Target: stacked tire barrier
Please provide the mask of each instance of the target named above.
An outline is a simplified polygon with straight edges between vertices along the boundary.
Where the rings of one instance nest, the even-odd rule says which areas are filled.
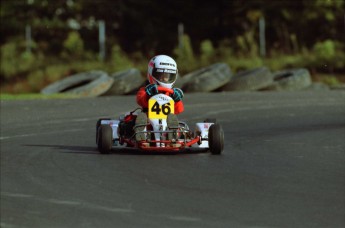
[[[137,90],[145,82],[145,78],[143,78],[138,70],[133,68],[128,70],[123,71],[111,74],[110,77],[107,72],[101,71],[96,71],[84,72],[69,76],[68,77],[53,83],[41,90],[41,94],[54,94],[58,93],[71,94],[82,97],[93,97],[105,95],[125,95]]]
[[[71,76],[58,81],[48,86],[41,90],[41,93],[49,95],[49,94],[64,93],[71,94],[83,97],[94,97],[99,96],[107,92],[113,83],[115,79],[110,78],[106,72],[102,71],[91,71],[89,72],[85,72],[74,75]]]
[[[311,77],[309,72],[306,68],[294,69],[289,69],[272,73],[267,67],[259,67],[239,72],[233,75],[228,65],[224,63],[218,63],[190,73],[180,78],[174,86],[182,88],[184,92],[201,92],[224,91],[292,91],[309,89],[318,90],[326,90],[330,88],[327,85],[318,83],[312,83]]]
[[[188,92],[211,92],[223,86],[231,80],[232,74],[230,67],[224,63],[217,63],[207,67],[197,70],[186,75],[178,79],[174,87],[182,88],[183,91]]]
[[[225,85],[222,89],[224,91],[252,91],[259,90],[268,86],[272,84],[273,80],[273,76],[271,72],[268,68],[264,67],[259,67],[261,68],[256,68],[251,70],[243,71],[235,75],[234,76],[232,80]]]
[[[219,62],[189,73],[183,76],[179,77],[174,86],[181,89],[186,93],[224,91],[281,91],[312,90],[319,90],[340,89],[344,90],[344,86],[340,86],[333,88],[321,83],[313,83],[309,72],[306,68],[292,69],[288,69],[272,73],[267,67],[259,67],[233,74],[229,66],[225,63]],[[54,83],[40,91],[44,94],[65,93],[72,94],[83,97],[90,97],[120,95],[135,94],[141,86],[145,85],[146,79],[138,69],[133,68],[123,71],[114,73],[110,75],[103,71],[95,71],[85,72],[70,76]]]
[[[109,89],[104,95],[124,95],[136,92],[137,89],[145,83],[145,78],[143,77],[138,69],[133,68],[131,69],[119,72],[116,72],[110,75],[110,76],[114,81],[112,85]]]
[[[308,70],[303,68],[299,69],[293,69],[280,71],[273,74],[273,79],[274,79],[273,83],[264,89],[270,90],[283,91],[281,90],[292,91],[304,89],[312,85],[312,82],[310,74]]]

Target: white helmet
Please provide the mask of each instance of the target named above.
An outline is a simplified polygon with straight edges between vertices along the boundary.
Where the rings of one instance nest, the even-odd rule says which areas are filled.
[[[150,60],[148,66],[148,70],[147,77],[150,84],[157,84],[160,86],[167,88],[172,88],[172,87],[175,82],[177,78],[177,73],[178,71],[176,62],[170,57],[166,55],[157,55]]]

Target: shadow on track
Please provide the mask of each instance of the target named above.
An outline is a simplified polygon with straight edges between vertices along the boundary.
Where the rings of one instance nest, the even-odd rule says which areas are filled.
[[[71,153],[88,154],[99,154],[99,153],[96,147],[80,146],[54,145],[47,145],[31,144],[27,144],[22,146],[33,147],[41,147],[50,148],[63,151],[60,153]]]
[[[118,155],[167,155],[190,154],[196,154],[207,153],[208,151],[207,149],[195,148],[187,148],[181,151],[165,152],[149,151],[145,151],[134,148],[126,147],[117,148],[113,148],[110,154],[100,154],[97,148],[98,147],[86,146],[81,146],[59,145],[48,145],[31,144],[27,144],[22,146],[31,147],[51,148],[53,149],[60,150],[60,153],[67,153],[88,154],[92,154],[104,156],[111,155],[111,154]]]

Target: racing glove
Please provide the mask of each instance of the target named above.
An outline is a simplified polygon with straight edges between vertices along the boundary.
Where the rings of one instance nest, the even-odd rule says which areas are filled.
[[[175,88],[173,89],[174,93],[172,95],[172,99],[176,102],[181,101],[184,96],[183,92],[182,90],[178,88]]]
[[[145,87],[145,91],[148,96],[153,96],[157,94],[158,94],[158,88],[156,84],[150,84]]]

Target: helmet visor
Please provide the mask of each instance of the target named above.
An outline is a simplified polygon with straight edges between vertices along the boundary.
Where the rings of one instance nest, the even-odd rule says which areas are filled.
[[[176,70],[169,69],[165,69],[155,68],[153,70],[152,76],[158,81],[164,83],[171,83],[175,82],[177,75],[177,74]]]

